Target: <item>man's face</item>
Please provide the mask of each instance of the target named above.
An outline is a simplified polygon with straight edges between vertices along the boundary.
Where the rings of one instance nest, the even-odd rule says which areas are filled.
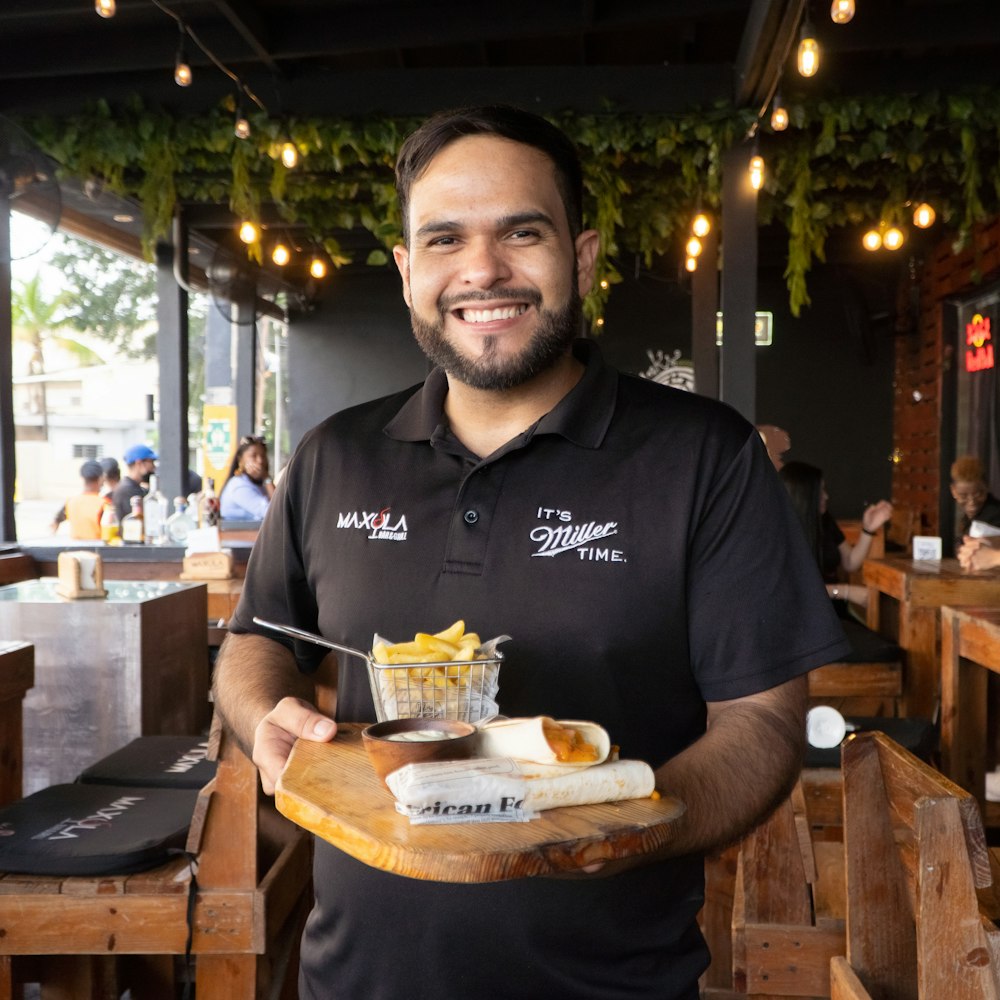
[[[593,283],[598,234],[587,230],[573,241],[551,161],[537,149],[498,137],[477,136],[458,139],[440,152],[411,187],[409,210],[410,245],[393,250],[417,341],[429,358],[458,380],[475,388],[495,390],[517,386],[554,364],[579,332],[581,301]]]
[[[951,484],[951,491],[953,498],[967,517],[973,518],[982,506],[987,496],[987,486],[981,482],[957,480]]]

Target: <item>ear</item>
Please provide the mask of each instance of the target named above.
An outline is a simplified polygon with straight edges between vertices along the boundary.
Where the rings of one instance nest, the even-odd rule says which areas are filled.
[[[403,286],[403,297],[407,306],[411,307],[410,285],[409,274],[409,255],[407,247],[401,244],[398,244],[393,247],[393,256],[397,267],[401,275]]]
[[[593,287],[595,276],[596,259],[600,242],[599,232],[591,229],[580,232],[575,241],[578,289],[581,298],[585,297]]]

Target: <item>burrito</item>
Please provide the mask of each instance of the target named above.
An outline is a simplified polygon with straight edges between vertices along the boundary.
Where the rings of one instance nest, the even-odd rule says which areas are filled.
[[[479,754],[484,757],[507,757],[516,760],[524,773],[535,775],[560,774],[570,770],[589,768],[608,759],[611,749],[611,743],[608,733],[596,723],[574,720],[557,720],[544,716],[530,718],[500,719],[488,723],[481,728],[479,739]]]

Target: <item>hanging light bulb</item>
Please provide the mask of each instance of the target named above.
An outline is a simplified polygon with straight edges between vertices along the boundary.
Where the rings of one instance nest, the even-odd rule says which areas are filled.
[[[845,24],[851,21],[855,15],[856,9],[855,0],[833,0],[830,12],[831,19],[834,23],[841,24]]]
[[[298,149],[292,141],[287,141],[282,144],[280,156],[283,165],[288,169],[292,169],[298,164]]]
[[[865,233],[862,238],[862,244],[865,249],[873,253],[882,247],[882,237],[878,229],[872,228]]]
[[[789,122],[789,114],[782,101],[780,93],[776,93],[772,105],[772,111],[770,119],[770,124],[773,131],[778,132],[784,131],[788,128]]]
[[[695,236],[701,238],[705,237],[711,231],[711,221],[708,216],[704,213],[699,212],[694,218],[692,222],[692,231]]]
[[[103,18],[110,18],[115,16],[116,10],[116,0],[95,0],[94,4],[96,13]]]
[[[602,279],[599,284],[602,290],[606,290],[610,287],[609,283],[607,279]]]
[[[249,220],[242,221],[239,231],[239,239],[246,244],[252,244],[258,240],[259,236],[259,230],[255,223]]]
[[[288,264],[291,258],[291,253],[288,247],[279,241],[273,248],[271,256],[273,261],[277,266],[282,267]]]
[[[913,215],[913,222],[915,226],[922,229],[926,229],[933,225],[936,219],[936,213],[934,208],[929,203],[923,202],[916,206]]]
[[[181,87],[187,87],[191,85],[193,79],[193,75],[191,67],[187,59],[185,48],[185,29],[183,23],[179,23],[179,29],[180,35],[175,62],[174,80],[177,85]]]
[[[696,270],[698,265],[697,258],[692,256],[687,256],[685,263],[685,267],[687,271],[692,273]]]
[[[699,256],[702,252],[703,247],[701,241],[695,236],[691,236],[687,242],[685,247],[685,251],[688,257],[695,258]]]
[[[882,240],[883,247],[891,251],[897,250],[902,246],[905,241],[905,235],[898,227],[890,227],[884,234]]]
[[[804,77],[813,77],[818,70],[820,61],[820,50],[811,25],[808,19],[803,23],[797,53],[797,64],[798,72]]]
[[[762,187],[764,183],[765,171],[765,164],[762,156],[758,155],[754,155],[749,162],[749,178],[751,186],[755,191],[759,191]]]
[[[251,134],[251,126],[243,110],[242,106],[238,103],[234,121],[234,135],[238,138],[242,140],[248,139]]]
[[[314,256],[310,262],[309,268],[309,272],[312,277],[319,280],[325,277],[327,272],[327,266],[325,261],[319,256]]]

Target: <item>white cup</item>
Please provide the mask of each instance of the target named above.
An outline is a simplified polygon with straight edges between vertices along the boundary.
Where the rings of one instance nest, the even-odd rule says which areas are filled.
[[[848,730],[846,721],[841,713],[831,706],[821,705],[812,708],[808,711],[806,721],[806,730],[808,743],[813,747],[819,749],[829,749],[839,746],[842,742]]]

